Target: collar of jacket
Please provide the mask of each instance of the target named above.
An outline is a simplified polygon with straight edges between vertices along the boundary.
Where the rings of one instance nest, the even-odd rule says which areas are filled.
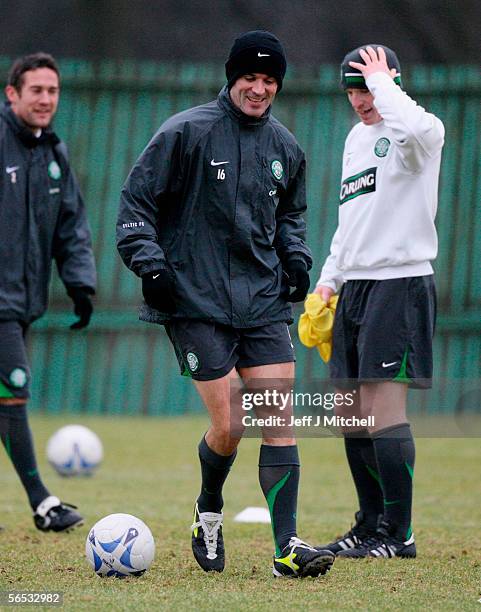
[[[23,144],[28,148],[33,148],[44,143],[50,143],[53,147],[61,141],[54,132],[50,128],[43,129],[39,137],[35,136],[31,129],[26,126],[15,114],[12,110],[10,102],[6,101],[0,111],[0,114],[5,121]]]
[[[217,100],[219,107],[227,113],[230,117],[247,126],[255,127],[264,125],[268,121],[270,116],[271,106],[269,106],[265,113],[259,118],[249,116],[245,114],[236,106],[232,103],[228,89],[226,84],[219,93]]]

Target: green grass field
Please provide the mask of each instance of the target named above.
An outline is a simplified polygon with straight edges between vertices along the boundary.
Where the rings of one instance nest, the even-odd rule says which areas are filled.
[[[64,500],[78,504],[87,521],[85,526],[70,534],[43,534],[34,529],[24,494],[4,452],[0,457],[0,523],[6,528],[0,532],[0,590],[51,590],[64,592],[64,607],[69,610],[92,609],[134,610],[161,609],[184,610],[266,610],[271,609],[414,610],[481,610],[481,562],[480,541],[481,511],[480,467],[480,439],[418,439],[417,444],[414,525],[419,557],[415,560],[363,561],[337,561],[329,575],[320,579],[274,580],[271,575],[272,542],[269,525],[240,525],[232,522],[233,515],[247,506],[265,505],[257,480],[258,440],[245,439],[225,489],[225,534],[227,565],[224,574],[205,575],[196,564],[190,550],[191,509],[199,487],[197,444],[208,423],[204,418],[159,419],[110,417],[82,419],[82,423],[92,428],[102,437],[106,458],[95,477],[84,479],[62,479],[44,462],[46,440],[60,425],[79,421],[75,415],[61,418],[33,418],[32,422],[43,478],[50,489]],[[342,441],[329,439],[300,439],[302,469],[299,511],[299,536],[319,545],[345,530],[351,522],[356,501],[344,458]],[[84,544],[89,527],[102,517],[115,511],[137,515],[149,525],[156,541],[156,557],[151,570],[139,579],[99,579],[84,558]]]

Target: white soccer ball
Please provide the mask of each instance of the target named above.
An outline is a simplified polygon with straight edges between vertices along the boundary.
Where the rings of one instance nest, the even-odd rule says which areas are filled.
[[[47,446],[47,459],[60,475],[67,476],[90,475],[100,463],[103,457],[103,451],[102,444],[98,436],[88,428],[81,425],[68,425],[58,430],[49,440]]]
[[[118,513],[109,515],[98,521],[91,529],[86,540],[86,557],[95,572],[101,576],[112,576],[120,578],[131,576],[139,576],[151,567],[155,552],[155,544],[151,531],[143,521],[129,514]]]

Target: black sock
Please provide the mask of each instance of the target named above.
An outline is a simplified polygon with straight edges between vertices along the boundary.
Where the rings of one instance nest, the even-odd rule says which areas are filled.
[[[358,496],[360,509],[363,514],[364,519],[368,528],[375,529],[377,524],[378,516],[383,514],[384,509],[383,504],[383,496],[373,443],[366,429],[365,431],[359,432],[353,432],[344,438],[346,454]]]
[[[378,431],[373,436],[373,443],[379,468],[384,495],[384,519],[396,527],[395,537],[400,540],[405,541],[411,536],[412,484],[415,459],[415,450],[413,437],[408,423],[404,423]]]
[[[32,437],[28,422],[26,405],[0,405],[0,437],[5,448],[27,493],[33,511],[50,494],[43,484],[38,473]]]
[[[262,444],[260,448],[259,469],[259,481],[269,508],[276,552],[278,557],[283,548],[288,544],[291,537],[296,536],[296,516],[300,466],[297,446],[271,446]]]
[[[228,456],[222,456],[213,451],[208,445],[204,436],[198,446],[202,478],[201,491],[197,501],[199,512],[213,512],[220,513],[223,507],[222,489],[225,481],[236,456],[236,451],[232,454]]]

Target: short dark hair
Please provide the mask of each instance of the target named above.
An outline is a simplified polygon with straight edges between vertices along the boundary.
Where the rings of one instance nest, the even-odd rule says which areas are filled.
[[[36,53],[27,55],[16,59],[9,70],[7,81],[7,85],[13,86],[17,91],[21,90],[24,80],[24,73],[31,70],[35,70],[41,68],[48,68],[54,71],[60,79],[60,74],[57,62],[55,60],[50,54],[42,52],[38,52]]]

